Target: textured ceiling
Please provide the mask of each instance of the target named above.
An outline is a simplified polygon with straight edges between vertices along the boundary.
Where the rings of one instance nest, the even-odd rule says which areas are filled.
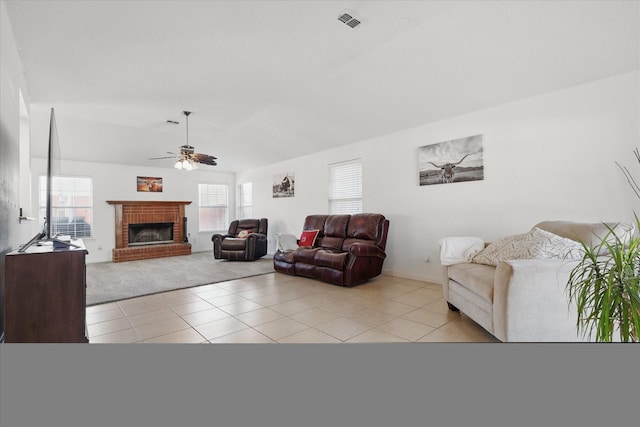
[[[200,152],[218,157],[218,167],[203,167],[228,172],[245,170],[488,107],[638,69],[640,62],[640,3],[611,1],[474,2],[466,1],[122,1],[7,1],[7,9],[28,82],[34,116],[56,108],[63,159],[171,167],[171,160],[147,160],[178,149],[186,140],[183,110],[193,111],[189,119],[189,142]],[[336,19],[345,10],[364,22],[353,30]],[[44,148],[34,133],[33,154],[42,156]],[[180,125],[168,124],[167,120],[179,121]]]

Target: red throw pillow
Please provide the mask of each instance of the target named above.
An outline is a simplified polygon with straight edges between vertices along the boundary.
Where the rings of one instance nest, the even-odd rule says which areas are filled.
[[[315,243],[319,230],[305,230],[307,231],[303,231],[298,244],[300,248],[301,247],[312,247]]]

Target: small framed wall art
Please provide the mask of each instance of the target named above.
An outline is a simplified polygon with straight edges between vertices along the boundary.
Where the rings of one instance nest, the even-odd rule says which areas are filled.
[[[163,192],[163,179],[160,177],[153,177],[137,176],[137,192]]]
[[[273,177],[273,198],[294,197],[295,193],[295,176],[294,172],[288,172],[284,173],[276,174]]]

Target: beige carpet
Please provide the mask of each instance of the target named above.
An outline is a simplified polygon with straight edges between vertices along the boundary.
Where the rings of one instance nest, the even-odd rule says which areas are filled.
[[[230,280],[273,272],[273,258],[265,257],[255,261],[237,261],[215,260],[211,252],[199,252],[188,255],[145,260],[113,263],[114,262],[91,263],[86,265],[86,280],[87,284],[86,305],[88,306],[161,292]]]

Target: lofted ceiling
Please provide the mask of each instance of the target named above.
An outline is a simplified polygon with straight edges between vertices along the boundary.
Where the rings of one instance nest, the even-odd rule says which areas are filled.
[[[635,70],[640,67],[640,3],[636,1],[244,1],[105,1],[7,0],[7,10],[29,88],[33,115],[55,106],[63,159],[172,168],[172,160],[147,160],[177,151],[187,138],[183,110],[194,112],[189,118],[189,141],[199,152],[218,156],[218,166],[202,166],[216,171],[237,172],[413,127],[426,123]],[[353,29],[337,19],[345,10],[363,22]],[[33,138],[33,155],[44,156],[45,144]]]

